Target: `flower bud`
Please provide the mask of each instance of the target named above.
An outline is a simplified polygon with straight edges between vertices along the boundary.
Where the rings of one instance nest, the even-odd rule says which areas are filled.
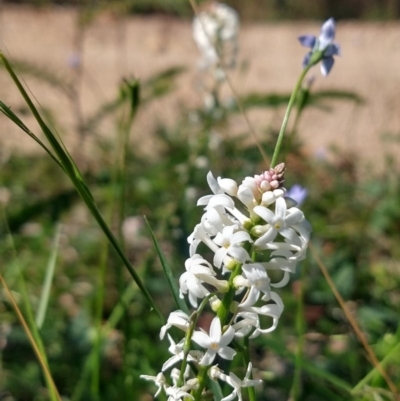
[[[212,310],[216,313],[217,313],[219,308],[221,304],[221,300],[218,299],[218,297],[214,296],[210,298],[210,306]]]
[[[250,282],[241,275],[237,275],[239,276],[234,277],[233,282],[233,286],[234,284],[235,288],[246,287],[250,287]]]

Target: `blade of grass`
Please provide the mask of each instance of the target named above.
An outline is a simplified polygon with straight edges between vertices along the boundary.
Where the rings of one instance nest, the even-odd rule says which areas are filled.
[[[389,363],[392,361],[396,363],[400,360],[400,343],[397,343],[388,353],[385,357],[380,363],[380,364],[383,368]],[[359,391],[370,382],[371,379],[379,372],[375,366],[364,378],[359,381],[355,387],[354,385],[353,392],[355,393]]]
[[[30,305],[29,296],[26,285],[22,270],[19,263],[13,237],[10,231],[6,214],[4,207],[1,208],[3,220],[5,224],[9,239],[15,262],[15,266],[17,271],[19,291],[21,295],[24,311],[26,315],[28,324],[24,319],[25,327],[28,329],[29,333],[28,337],[31,336],[34,341],[42,359],[49,371],[46,352],[34,318],[33,312]],[[51,381],[48,380],[48,376],[45,374],[46,383],[52,400],[54,401],[58,400],[56,392],[53,388]],[[19,315],[23,316],[17,305]]]
[[[174,299],[176,304],[178,308],[188,314],[189,314],[189,310],[186,304],[183,299],[179,295],[179,290],[174,277],[172,271],[164,254],[161,249],[152,229],[146,217],[144,216],[145,221],[147,226],[149,230],[154,244],[163,268],[166,277]]]
[[[61,229],[61,225],[57,225],[52,250],[46,269],[46,273],[43,285],[43,287],[36,316],[36,324],[39,330],[41,329],[45,319],[50,293],[52,283],[57,259],[58,251]]]
[[[136,288],[131,282],[124,292],[119,301],[113,309],[105,324],[101,326],[96,339],[98,348],[93,347],[84,364],[81,376],[75,388],[71,397],[71,401],[78,401],[82,398],[85,388],[87,382],[93,369],[96,365],[98,356],[98,353],[104,338],[110,330],[114,329],[120,321],[124,315],[127,307],[134,296],[136,292]]]
[[[59,161],[40,139],[28,129],[24,123],[15,114],[11,109],[11,108],[7,106],[1,101],[0,102],[0,112],[1,112],[5,115],[33,139],[38,143],[55,162],[63,169],[62,165]]]
[[[40,346],[35,340],[34,336],[31,331],[12,294],[6,282],[0,273],[0,280],[12,305],[14,310],[17,315],[20,322],[30,342],[40,364],[47,382],[48,384],[50,395],[52,399],[58,401],[62,401],[61,397],[57,389],[49,369],[46,358],[43,353]]]
[[[0,58],[4,64],[8,72],[41,128],[43,132],[64,168],[64,172],[68,175],[79,194],[104,233],[114,248],[134,280],[151,306],[163,321],[164,318],[144,284],[126,256],[116,238],[107,224],[104,219],[94,200],[92,195],[83,178],[78,168],[69,154],[59,140],[48,127],[43,120],[12,68],[4,54],[0,52]]]
[[[358,325],[354,317],[353,317],[341,295],[337,289],[326,267],[321,260],[317,254],[312,243],[308,245],[313,256],[337,300],[345,315],[353,329],[356,335],[366,351],[371,361],[374,366],[385,380],[393,394],[397,394],[398,392],[396,386],[383,368],[369,344],[364,333],[362,331]]]

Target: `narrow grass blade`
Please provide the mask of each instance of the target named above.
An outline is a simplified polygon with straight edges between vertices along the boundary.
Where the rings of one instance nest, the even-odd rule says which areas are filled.
[[[38,143],[55,162],[62,168],[63,168],[62,164],[59,161],[40,139],[28,129],[24,123],[15,114],[11,109],[11,108],[7,106],[1,101],[0,102],[0,112],[1,112],[5,115],[33,139]]]
[[[61,227],[62,226],[58,225],[56,231],[52,249],[51,253],[46,269],[46,273],[38,308],[36,316],[36,324],[39,330],[41,329],[45,319],[50,293],[52,283],[57,259]]]
[[[45,135],[63,167],[64,172],[68,175],[80,196],[112,245],[152,308],[153,308],[163,321],[163,316],[157,307],[153,299],[144,284],[126,256],[116,238],[104,219],[94,200],[92,195],[81,174],[78,168],[60,140],[53,133],[48,127],[42,118],[13,70],[6,57],[0,51],[0,58],[4,64],[7,70]]]
[[[397,343],[390,351],[381,362],[382,369],[383,368],[384,368],[391,362],[399,361],[400,359],[400,343]],[[357,384],[353,389],[353,393],[357,393],[359,391],[365,386],[378,374],[380,375],[379,370],[375,367],[361,380]]]
[[[40,364],[49,387],[49,391],[52,399],[58,401],[62,401],[61,397],[56,387],[48,367],[46,357],[42,353],[40,347],[35,340],[33,335],[15,300],[7,284],[2,275],[0,275],[0,280],[5,289],[5,291],[13,307],[30,342]]]
[[[146,217],[144,217],[146,223],[150,232],[153,242],[155,246],[165,274],[173,296],[176,304],[178,308],[186,313],[189,313],[189,309],[184,301],[179,295],[179,290],[174,277],[171,269],[161,249],[152,229]]]
[[[73,95],[73,91],[71,83],[61,77],[57,75],[49,68],[32,63],[25,60],[18,60],[14,58],[12,62],[13,66],[22,74],[27,74],[34,77],[39,80],[49,85],[63,93],[68,97],[70,97]]]

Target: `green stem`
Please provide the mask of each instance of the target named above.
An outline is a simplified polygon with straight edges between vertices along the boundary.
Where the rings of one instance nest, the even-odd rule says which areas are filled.
[[[197,323],[198,318],[202,312],[202,311],[209,300],[215,293],[211,293],[205,297],[199,307],[192,315],[190,320],[191,320],[188,331],[187,330],[184,346],[184,356],[182,362],[179,379],[178,381],[178,385],[182,385],[184,381],[184,374],[186,369],[187,363],[187,357],[190,351],[192,335]]]
[[[227,318],[230,312],[231,305],[235,294],[236,289],[233,284],[233,279],[241,273],[241,269],[242,265],[238,263],[233,270],[228,281],[229,285],[229,290],[225,294],[217,311],[217,315],[220,319],[221,323],[222,328],[226,323]]]
[[[289,119],[291,111],[295,102],[298,92],[305,77],[309,70],[313,66],[310,64],[305,68],[304,68],[292,92],[281,127],[277,141],[274,152],[271,162],[271,169],[276,165],[283,139]]]
[[[249,337],[245,337],[244,342],[244,347],[243,360],[245,368],[245,372],[250,362],[250,352],[249,341]],[[256,398],[255,389],[252,385],[247,388],[248,391],[249,401],[256,401]],[[252,373],[249,378],[252,379]]]
[[[198,386],[196,390],[194,390],[192,394],[194,401],[200,401],[203,390],[204,389],[207,382],[207,374],[209,367],[210,366],[200,366],[200,367],[197,378],[198,378]]]
[[[235,267],[232,271],[229,280],[229,290],[225,294],[219,307],[217,313],[221,323],[222,329],[226,323],[228,317],[230,312],[230,308],[235,294],[235,288],[233,284],[233,279],[241,273],[241,264],[237,263]],[[199,370],[197,377],[199,383],[198,387],[192,394],[195,401],[200,401],[201,395],[207,381],[207,373],[210,366],[202,366]]]

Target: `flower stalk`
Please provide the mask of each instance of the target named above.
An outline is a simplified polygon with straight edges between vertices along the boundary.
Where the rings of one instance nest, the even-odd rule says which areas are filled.
[[[161,330],[161,339],[172,325],[185,332],[184,338],[177,345],[170,339],[173,356],[163,366],[162,371],[156,376],[141,376],[147,380],[152,380],[158,388],[157,395],[163,389],[169,401],[190,400],[199,401],[205,398],[208,388],[213,388],[223,382],[231,388],[232,392],[220,401],[242,400],[242,391],[245,387],[250,401],[256,401],[255,387],[263,381],[252,378],[252,364],[250,358],[250,340],[260,335],[269,333],[275,330],[285,306],[277,291],[289,282],[289,276],[296,271],[296,265],[305,259],[311,232],[311,227],[295,200],[285,198],[285,163],[277,164],[289,118],[298,97],[301,86],[309,70],[320,61],[323,74],[327,74],[333,66],[333,55],[339,54],[339,46],[333,43],[335,22],[331,19],[323,24],[320,37],[304,36],[299,38],[301,44],[312,48],[303,63],[303,69],[292,92],[279,134],[269,170],[252,177],[245,177],[240,185],[231,178],[215,178],[209,171],[207,179],[212,194],[201,197],[196,205],[204,207],[204,214],[188,239],[190,256],[185,263],[185,271],[179,279],[179,298],[187,297],[195,311],[190,317],[181,310],[172,312],[167,323]],[[224,372],[218,366],[218,360],[233,361],[238,354],[242,355],[245,374],[242,380],[233,372]],[[204,327],[196,327],[199,315],[208,305],[215,315],[207,332]],[[172,368],[169,382],[163,374],[172,364],[181,361],[178,377]],[[206,259],[197,251],[201,243],[213,256]],[[281,277],[274,283],[268,274],[270,270],[280,271]],[[264,316],[270,317],[273,323],[263,328]],[[182,342],[184,350],[181,354],[178,346]],[[202,350],[192,349],[195,343]]]

